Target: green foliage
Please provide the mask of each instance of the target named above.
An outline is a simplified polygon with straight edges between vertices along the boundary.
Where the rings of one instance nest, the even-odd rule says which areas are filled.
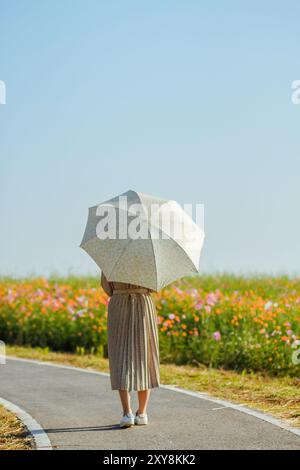
[[[243,371],[263,371],[276,375],[300,375],[300,366],[292,362],[292,354],[300,348],[300,278],[259,276],[241,277],[223,274],[217,275],[185,278],[164,289],[153,297],[157,306],[161,361],[179,364],[200,364]],[[107,357],[107,298],[100,286],[100,279],[92,277],[77,277],[59,278],[52,276],[48,280],[43,278],[18,279],[4,278],[0,279],[0,339],[10,344],[27,345],[82,354],[93,351]]]

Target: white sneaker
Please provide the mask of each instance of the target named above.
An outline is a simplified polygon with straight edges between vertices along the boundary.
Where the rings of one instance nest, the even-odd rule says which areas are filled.
[[[136,425],[147,425],[148,423],[148,418],[146,413],[142,414],[136,414],[134,418],[134,421]]]
[[[120,427],[130,427],[134,425],[135,421],[133,413],[127,413],[127,414],[123,416],[120,422]]]

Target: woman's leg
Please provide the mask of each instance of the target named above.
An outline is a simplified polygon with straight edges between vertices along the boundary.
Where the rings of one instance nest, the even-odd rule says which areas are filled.
[[[139,407],[137,412],[138,414],[142,414],[146,413],[147,409],[147,407],[150,395],[150,389],[145,390],[139,391],[138,392],[138,397]]]
[[[123,411],[124,415],[132,412],[131,408],[130,399],[130,395],[128,391],[126,390],[119,390],[119,393],[123,409]]]

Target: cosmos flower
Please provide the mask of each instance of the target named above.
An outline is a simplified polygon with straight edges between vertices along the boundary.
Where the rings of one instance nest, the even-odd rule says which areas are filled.
[[[216,341],[220,341],[221,339],[221,333],[219,331],[215,331],[213,334],[213,336]]]

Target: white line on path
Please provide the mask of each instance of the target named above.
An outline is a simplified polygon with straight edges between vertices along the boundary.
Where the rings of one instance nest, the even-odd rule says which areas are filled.
[[[18,406],[11,402],[1,397],[0,398],[0,404],[4,406],[4,408],[11,412],[18,417],[31,434],[34,440],[35,444],[37,450],[52,450],[52,446],[47,434],[38,422],[30,415],[24,410]]]
[[[300,436],[300,429],[291,426],[284,421],[280,419],[275,418],[272,416],[254,409],[251,409],[242,405],[238,405],[226,400],[216,398],[205,393],[197,392],[192,391],[183,389],[176,387],[166,385],[162,385],[161,387],[178,392],[182,393],[212,402],[220,405],[224,408],[230,408],[235,410],[252,416],[267,422],[299,436]]]
[[[232,403],[232,402],[214,397],[205,393],[193,391],[170,385],[162,385],[161,383],[160,388],[166,389],[171,391],[188,395],[220,405],[219,409],[224,408],[230,408],[257,418],[258,419],[268,422],[273,425],[290,432],[300,437],[300,429],[291,426],[284,421],[262,412],[237,404]],[[61,365],[57,363],[53,363],[29,359],[20,358],[13,356],[7,356],[7,359],[12,360],[31,363],[39,365],[62,368],[77,371],[109,377],[108,373],[71,366]]]
[[[230,408],[227,406],[220,406],[222,407],[212,408],[212,411],[214,411],[223,409]],[[245,404],[237,404],[234,406],[238,408],[239,407],[246,406]]]

